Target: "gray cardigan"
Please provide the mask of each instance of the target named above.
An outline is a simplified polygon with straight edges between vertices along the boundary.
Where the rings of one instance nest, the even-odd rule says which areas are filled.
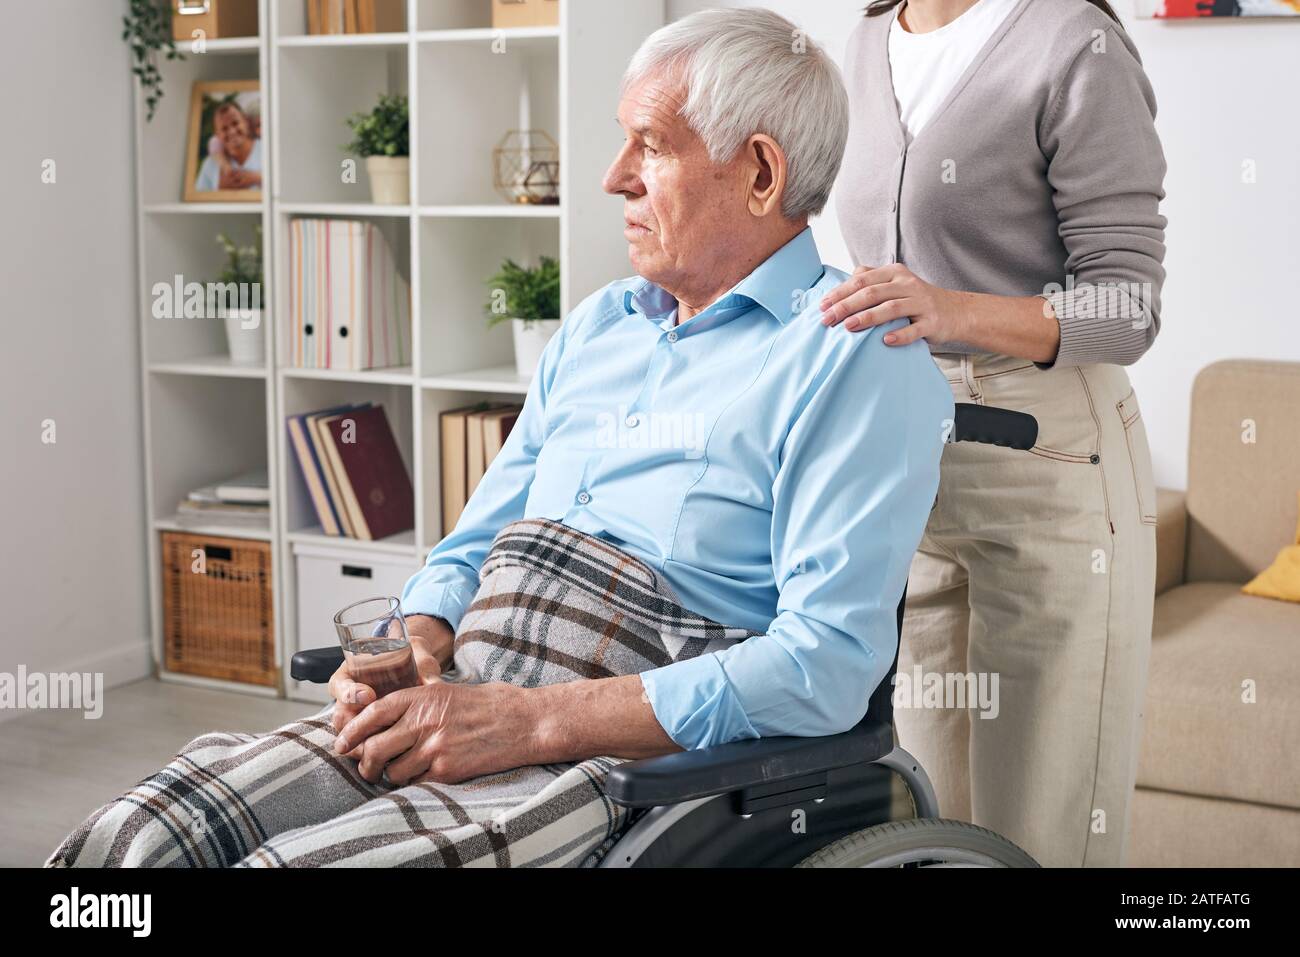
[[[894,14],[862,19],[848,42],[845,75],[853,103],[849,141],[836,193],[841,227],[856,266],[902,262],[925,281],[949,289],[1005,295],[1043,295],[1053,303],[1062,330],[1057,365],[1134,362],[1150,345],[1158,331],[1165,219],[1158,211],[1166,166],[1154,125],[1155,101],[1135,47],[1122,28],[1086,0],[1020,0],[912,144],[906,147],[893,92],[886,42]],[[935,353],[974,353],[965,343],[930,343]]]

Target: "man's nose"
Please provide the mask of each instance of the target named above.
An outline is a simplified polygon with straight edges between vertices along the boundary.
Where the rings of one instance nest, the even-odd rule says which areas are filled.
[[[605,192],[615,195],[640,195],[644,194],[644,188],[631,162],[630,150],[625,146],[617,156],[605,175],[602,186]]]

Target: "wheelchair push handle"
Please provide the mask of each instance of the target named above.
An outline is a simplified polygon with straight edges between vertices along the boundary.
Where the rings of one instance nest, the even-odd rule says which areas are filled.
[[[343,653],[341,647],[334,646],[300,651],[294,654],[291,660],[290,677],[295,680],[319,684],[327,683],[334,673],[343,664]]]
[[[1038,436],[1038,422],[1031,414],[1017,411],[964,402],[956,404],[953,428],[949,442],[975,442],[1028,451],[1036,445]]]

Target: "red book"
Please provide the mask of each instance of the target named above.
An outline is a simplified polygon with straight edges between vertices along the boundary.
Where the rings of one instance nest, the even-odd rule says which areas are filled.
[[[342,496],[357,538],[376,540],[412,529],[414,524],[414,506],[413,487],[383,407],[374,406],[333,417],[326,424],[331,438],[329,453],[343,478]]]

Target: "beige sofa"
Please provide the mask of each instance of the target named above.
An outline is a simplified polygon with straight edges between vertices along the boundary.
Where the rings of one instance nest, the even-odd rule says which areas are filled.
[[[1300,363],[1230,360],[1202,369],[1192,389],[1188,492],[1159,491],[1157,591],[1150,670],[1128,859],[1132,866],[1300,866],[1300,604],[1242,595],[1239,587],[1273,561],[1279,549],[1293,542],[1300,477]]]

